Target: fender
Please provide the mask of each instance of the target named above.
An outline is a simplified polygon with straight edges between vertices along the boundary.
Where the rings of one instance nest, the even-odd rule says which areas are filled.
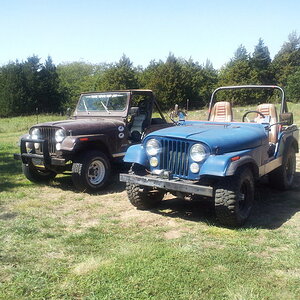
[[[292,146],[294,147],[296,152],[299,152],[299,147],[298,143],[299,135],[299,131],[297,130],[293,130],[295,131],[287,132],[285,133],[287,134],[281,134],[281,135],[278,142],[278,148],[275,155],[276,158],[282,156],[284,156],[290,147]]]
[[[254,175],[258,177],[258,165],[254,158],[253,159],[253,154],[251,150],[243,150],[245,151],[240,151],[227,153],[222,155],[212,155],[205,161],[200,170],[200,176],[206,175],[221,176],[221,177],[234,175],[237,169],[242,166],[246,164],[251,164],[253,167]],[[240,157],[236,160],[231,160],[236,157]]]
[[[99,141],[103,143],[108,149],[110,149],[109,144],[107,140],[107,135],[103,134],[98,134],[100,135],[94,135],[74,136],[68,136],[63,140],[61,148],[62,151],[70,151],[70,152],[79,150],[85,146],[87,142],[95,142]]]
[[[138,145],[133,145],[129,147],[127,151],[123,160],[127,163],[137,163],[146,167],[147,169],[149,166],[148,158],[147,156],[144,149],[141,145],[142,144],[136,144]]]
[[[256,161],[251,156],[247,155],[246,155],[235,161],[232,161],[229,165],[226,171],[226,176],[230,176],[234,175],[238,168],[242,166],[247,164],[252,166],[252,169],[254,177],[257,178],[259,177],[259,168]]]
[[[280,144],[278,148],[278,150],[275,157],[284,156],[290,147],[294,147],[296,152],[299,152],[299,148],[297,140],[293,135],[290,135],[285,138],[285,136],[282,137],[279,142]]]

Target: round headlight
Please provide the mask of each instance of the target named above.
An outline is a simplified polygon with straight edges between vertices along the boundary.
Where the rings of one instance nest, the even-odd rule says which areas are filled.
[[[147,141],[146,146],[146,152],[149,154],[147,155],[153,156],[158,154],[160,149],[160,145],[158,141],[155,139],[149,139],[151,140]]]
[[[199,165],[198,164],[194,162],[194,164],[193,162],[190,166],[190,169],[192,173],[198,173],[200,169]]]
[[[31,138],[34,139],[40,139],[41,135],[41,133],[39,129],[38,128],[34,128],[31,132]]]
[[[55,133],[55,139],[57,143],[59,143],[63,141],[66,136],[65,131],[62,129],[58,129]]]
[[[150,161],[150,165],[153,167],[157,167],[158,165],[158,161],[157,157],[151,157]]]
[[[195,162],[199,162],[203,160],[204,160],[207,154],[206,148],[201,144],[195,144],[191,147],[190,151],[190,155],[193,161],[194,160]]]

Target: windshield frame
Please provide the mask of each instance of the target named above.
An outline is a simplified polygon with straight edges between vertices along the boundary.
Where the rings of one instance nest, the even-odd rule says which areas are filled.
[[[81,94],[75,110],[74,116],[91,116],[110,117],[115,116],[122,117],[126,117],[127,115],[129,104],[130,96],[130,92],[126,91],[111,91],[107,92],[99,92],[83,93]],[[89,107],[86,102],[86,99],[83,99],[88,97],[95,98],[98,96],[103,96],[105,95],[111,96],[114,95],[124,95],[125,102],[124,109],[122,110],[110,110],[103,102],[99,102],[102,104],[103,110],[95,110],[89,109]],[[84,109],[80,108],[83,102]]]

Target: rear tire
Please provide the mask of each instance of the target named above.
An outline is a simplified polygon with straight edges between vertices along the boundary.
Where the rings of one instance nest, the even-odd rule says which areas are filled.
[[[72,168],[72,179],[73,183],[77,190],[84,192],[86,191],[91,192],[97,192],[103,189],[108,183],[110,176],[111,167],[110,162],[105,154],[99,151],[89,151],[83,153],[77,157],[74,162]]]
[[[26,164],[22,163],[22,171],[26,178],[32,182],[37,183],[46,183],[54,179],[57,174],[57,173],[54,172],[50,170],[44,169],[46,170],[40,170],[35,167],[30,163]]]
[[[282,165],[273,171],[269,173],[269,184],[274,188],[281,190],[287,190],[292,188],[293,186],[296,169],[296,153],[294,147],[291,146],[288,150],[286,154],[285,156],[284,154]]]
[[[153,208],[157,206],[162,200],[164,196],[165,192],[161,190],[153,189],[149,187],[127,183],[126,185],[126,189],[128,197],[129,200],[131,204],[141,210],[145,210]],[[146,175],[145,169],[141,166],[139,165],[133,164],[129,172],[129,174],[134,174],[144,176],[142,175]]]
[[[250,214],[253,205],[254,197],[254,180],[252,172],[249,168],[243,168],[238,170],[236,174],[230,177],[226,178],[220,180],[216,187],[215,196],[215,209],[216,215],[219,221],[224,225],[232,227],[237,227],[242,225],[246,221]]]

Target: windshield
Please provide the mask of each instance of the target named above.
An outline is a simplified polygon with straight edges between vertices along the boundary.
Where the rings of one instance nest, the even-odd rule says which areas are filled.
[[[104,93],[106,94],[100,93],[102,94],[96,94],[82,95],[80,99],[77,107],[77,111],[94,112],[104,112],[108,113],[115,112],[121,112],[125,110],[126,109],[127,99],[127,93]]]

